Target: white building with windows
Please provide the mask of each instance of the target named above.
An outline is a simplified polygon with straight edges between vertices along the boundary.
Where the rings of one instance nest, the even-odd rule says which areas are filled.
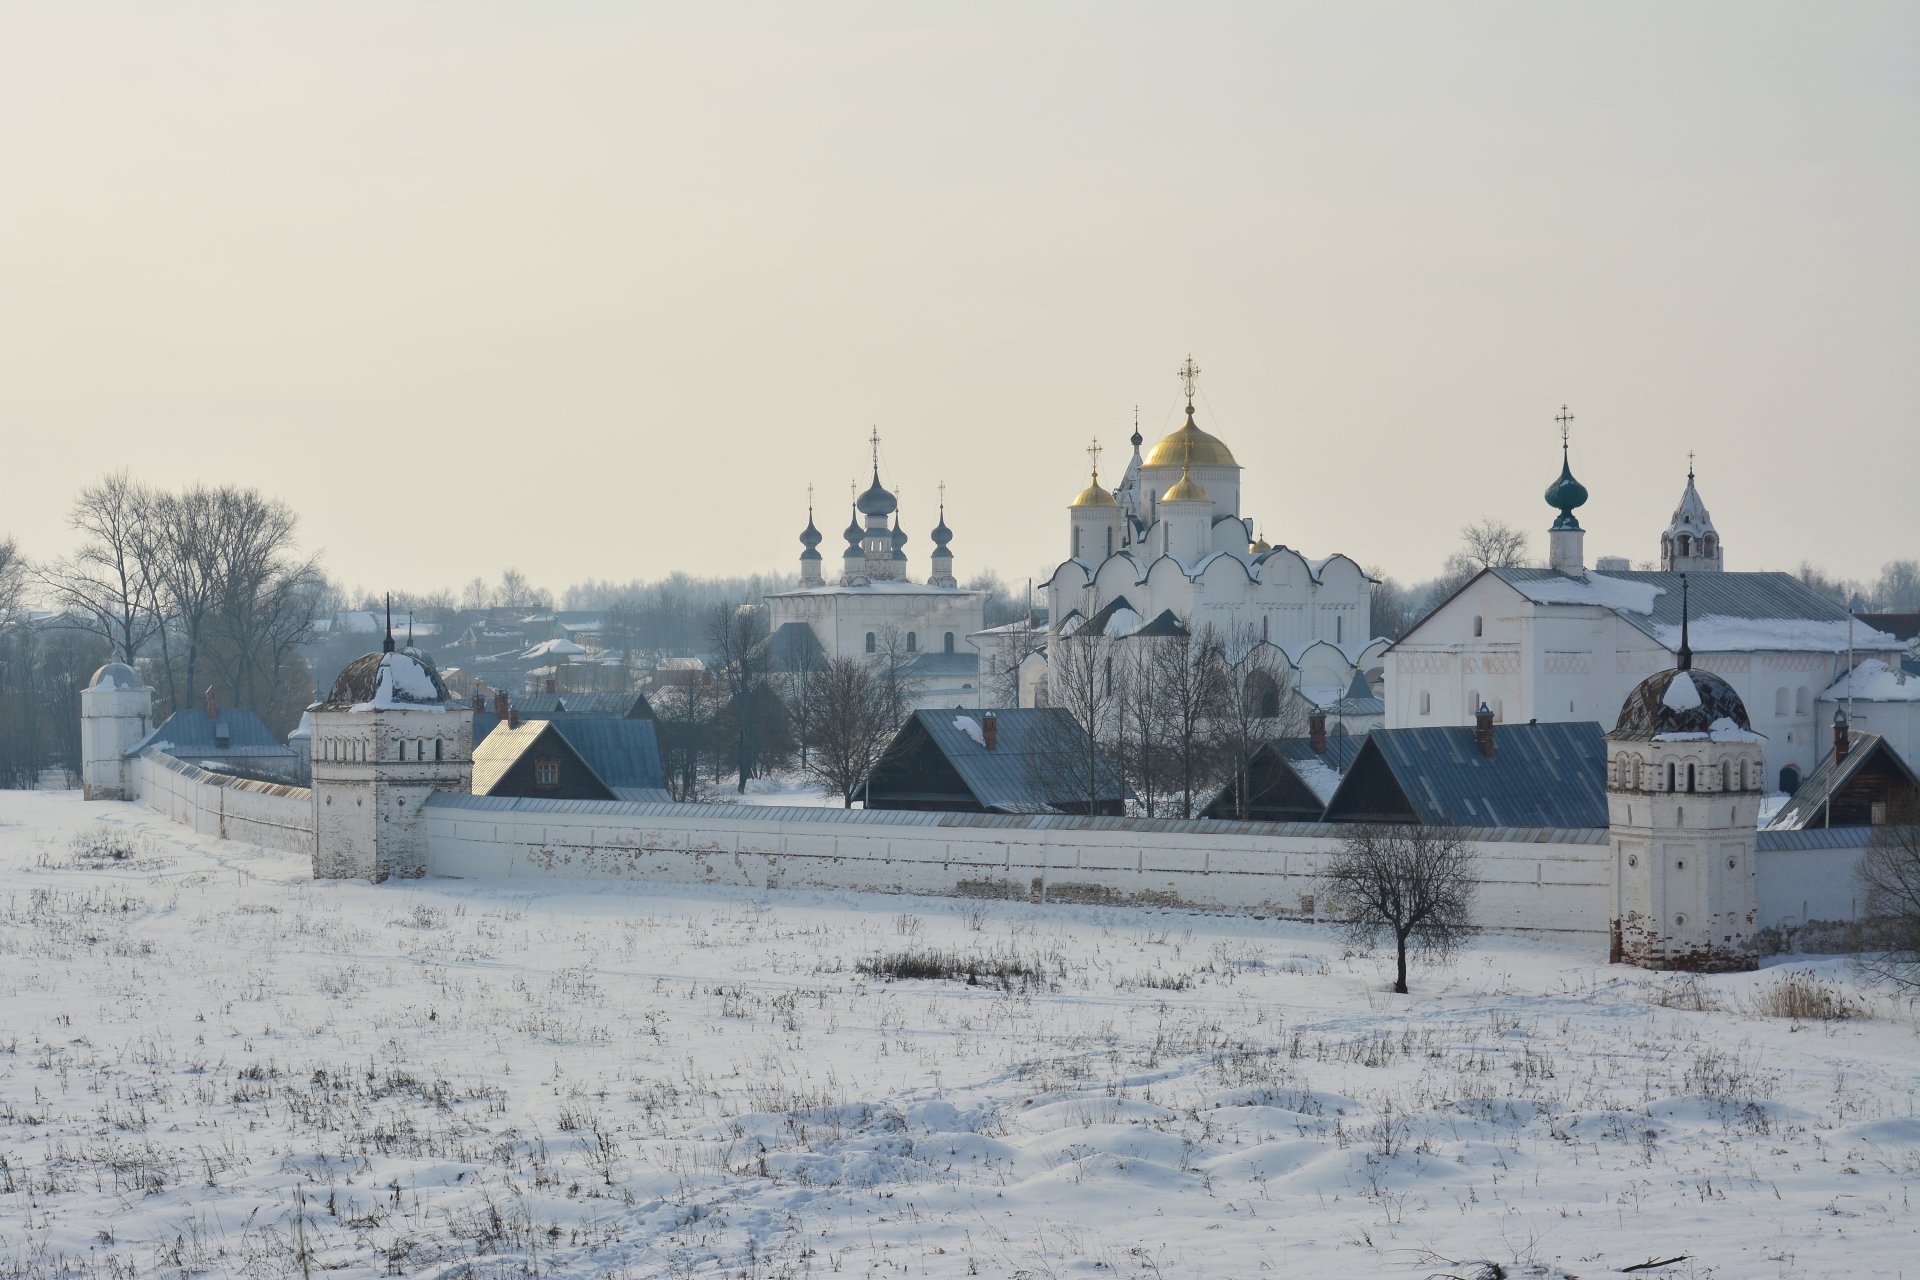
[[[1369,634],[1371,580],[1355,561],[1340,553],[1314,558],[1260,537],[1242,507],[1242,468],[1225,442],[1196,425],[1192,400],[1198,371],[1190,358],[1180,372],[1187,391],[1186,422],[1145,451],[1137,426],[1131,438],[1133,452],[1120,485],[1109,491],[1099,480],[1097,443],[1089,482],[1069,506],[1068,553],[1044,586],[1049,614],[1049,667],[1059,666],[1059,641],[1091,627],[1111,640],[1209,628],[1236,645],[1266,642],[1285,654],[1285,666],[1300,685],[1302,659],[1311,652],[1316,662],[1313,681],[1337,700],[1349,694],[1353,672],[1364,671],[1377,692],[1385,643],[1374,644]],[[1341,670],[1327,676],[1318,670],[1329,651],[1339,654]]]
[[[1726,571],[1723,547],[1697,491],[1691,468],[1672,522],[1660,541],[1662,571],[1590,570],[1584,564],[1583,532],[1573,512],[1587,501],[1587,491],[1573,478],[1563,443],[1563,471],[1546,496],[1559,513],[1550,530],[1551,566],[1484,569],[1386,650],[1385,722],[1388,727],[1468,724],[1482,701],[1504,722],[1591,720],[1605,724],[1646,676],[1673,667],[1682,632],[1682,581],[1690,583],[1693,665],[1722,679],[1737,692],[1763,742],[1769,790],[1791,793],[1832,746],[1816,703],[1856,660],[1876,658],[1898,665],[1894,638],[1852,620],[1845,609],[1786,573]]]
[[[880,482],[878,435],[874,435],[871,485],[855,499],[838,576],[828,582],[812,509],[800,538],[801,586],[768,596],[770,633],[777,664],[792,672],[823,659],[850,657],[893,663],[912,690],[915,709],[982,706],[979,652],[968,638],[983,630],[986,593],[959,587],[953,572],[952,532],[945,523],[942,498],[925,582],[912,580],[897,497]]]

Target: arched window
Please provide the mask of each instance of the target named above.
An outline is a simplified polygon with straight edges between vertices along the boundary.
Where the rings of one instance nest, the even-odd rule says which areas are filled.
[[[1280,691],[1277,682],[1266,672],[1256,671],[1248,676],[1244,692],[1247,707],[1256,717],[1273,719],[1279,715]]]
[[[1783,767],[1779,773],[1779,788],[1781,792],[1790,795],[1799,789],[1801,777],[1797,768],[1791,765]]]
[[[397,758],[399,761],[404,762],[406,758],[406,744],[404,740],[399,740],[397,744],[397,749],[398,753]]]
[[[917,652],[917,633],[912,632],[908,632],[906,638],[906,648],[908,652]]]
[[[1810,692],[1808,688],[1802,687],[1795,691],[1795,715],[1805,715],[1810,713]]]
[[[1080,558],[1082,553],[1082,529],[1076,525],[1072,531],[1072,556],[1076,559]]]
[[[1686,767],[1686,789],[1688,793],[1692,793],[1696,791],[1696,766],[1692,763],[1688,763]]]
[[[877,652],[877,644],[876,635],[873,631],[865,634],[865,652],[871,654]]]
[[[434,757],[435,761],[441,761],[443,758],[443,748],[444,744],[442,739],[436,738],[434,744]]]
[[[1673,762],[1669,762],[1667,766],[1666,775],[1666,790],[1670,793],[1675,790],[1676,778],[1676,767]]]
[[[1343,638],[1343,631],[1344,615],[1337,614],[1335,619],[1336,623],[1336,643],[1340,642]]]
[[[1114,552],[1114,531],[1110,526],[1106,531],[1106,555],[1110,557]]]
[[[1469,714],[1477,715],[1481,702],[1480,693],[1476,690],[1470,690],[1467,697],[1467,704],[1466,709]]]
[[[1493,705],[1494,717],[1496,723],[1504,723],[1504,699],[1496,699]]]
[[[1732,763],[1723,761],[1721,771],[1721,790],[1730,792],[1733,788]]]
[[[1716,540],[1714,536],[1710,534],[1704,536],[1702,542],[1702,551],[1704,556],[1711,558],[1715,555]]]
[[[951,654],[955,652],[955,636],[953,632],[949,631],[944,633],[943,644],[943,652],[947,654]]]
[[[1775,704],[1775,715],[1783,718],[1789,714],[1790,704],[1790,694],[1788,689],[1781,687],[1776,691]]]
[[[1680,534],[1677,539],[1678,554],[1682,557],[1690,555],[1691,540],[1688,534]]]
[[[1483,617],[1477,614],[1473,620],[1473,635],[1477,638],[1483,636]]]
[[[1423,691],[1420,695],[1419,706],[1419,711],[1421,715],[1427,715],[1431,713],[1431,696],[1430,692]]]

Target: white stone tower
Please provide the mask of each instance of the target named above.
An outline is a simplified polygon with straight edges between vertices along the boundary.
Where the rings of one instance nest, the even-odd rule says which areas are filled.
[[[1078,494],[1070,505],[1070,557],[1090,566],[1099,566],[1107,557],[1124,548],[1127,533],[1125,512],[1114,495],[1101,486],[1098,473],[1099,444],[1096,438],[1087,448],[1091,464],[1090,484]]]
[[[944,520],[944,482],[942,482],[938,521],[930,536],[934,546],[930,558],[930,574],[927,585],[944,588],[956,588],[958,583],[953,571],[953,556],[949,545],[953,535]]]
[[[427,654],[412,648],[396,651],[389,625],[382,651],[358,658],[341,671],[328,698],[311,706],[316,878],[363,878],[375,881],[424,874],[426,861],[425,802],[434,791],[471,792],[472,718],[465,701],[452,697]]]
[[[101,666],[81,693],[82,778],[85,800],[135,799],[132,770],[125,753],[151,729],[153,692],[129,664],[116,661]]]
[[[1558,510],[1559,514],[1550,527],[1549,566],[1562,573],[1584,578],[1584,532],[1573,512],[1588,500],[1588,491],[1571,475],[1568,448],[1569,428],[1573,418],[1564,404],[1556,420],[1560,426],[1563,444],[1563,467],[1560,475],[1544,494],[1548,505]]]
[[[1683,631],[1676,667],[1648,677],[1625,699],[1617,726],[1608,735],[1607,794],[1614,883],[1613,959],[1649,968],[1710,972],[1756,968],[1754,932],[1757,913],[1756,826],[1764,784],[1762,744],[1736,691],[1719,676],[1692,668],[1683,604]]]
[[[1691,453],[1686,485],[1669,527],[1661,537],[1661,568],[1666,571],[1684,573],[1724,571],[1723,545],[1695,486]]]

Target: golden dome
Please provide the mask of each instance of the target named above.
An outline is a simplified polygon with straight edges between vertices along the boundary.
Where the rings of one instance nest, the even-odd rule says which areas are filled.
[[[1224,442],[1196,427],[1189,408],[1186,424],[1156,443],[1143,462],[1144,467],[1171,467],[1185,464],[1204,467],[1239,467],[1238,463]]]
[[[1261,555],[1271,551],[1273,547],[1262,537],[1258,537],[1249,544],[1249,554],[1256,555]]]
[[[1073,509],[1096,507],[1115,507],[1119,505],[1111,493],[1097,483],[1097,474],[1094,481],[1079,494],[1070,505]]]
[[[1193,502],[1211,503],[1211,498],[1202,487],[1183,471],[1183,476],[1159,499],[1160,503]]]

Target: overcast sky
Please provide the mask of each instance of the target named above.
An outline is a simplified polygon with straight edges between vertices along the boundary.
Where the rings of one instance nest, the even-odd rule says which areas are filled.
[[[1701,488],[1737,569],[1816,564],[1859,577],[1920,546],[1920,4],[767,4],[33,4],[7,0],[0,17],[0,523],[33,556],[66,551],[65,509],[79,486],[120,465],[152,483],[239,482],[286,497],[335,577],[370,589],[447,586],[515,564],[540,583],[792,568],[811,481],[831,567],[875,425],[922,576],[942,478],[960,575],[991,567],[1016,580],[1058,561],[1094,434],[1116,481],[1136,403],[1148,440],[1177,424],[1177,366],[1190,350],[1203,369],[1201,419],[1245,465],[1244,503],[1270,540],[1419,578],[1435,572],[1463,522],[1487,513],[1526,527],[1544,556],[1560,404],[1570,404],[1589,553],[1652,557],[1696,449]]]

